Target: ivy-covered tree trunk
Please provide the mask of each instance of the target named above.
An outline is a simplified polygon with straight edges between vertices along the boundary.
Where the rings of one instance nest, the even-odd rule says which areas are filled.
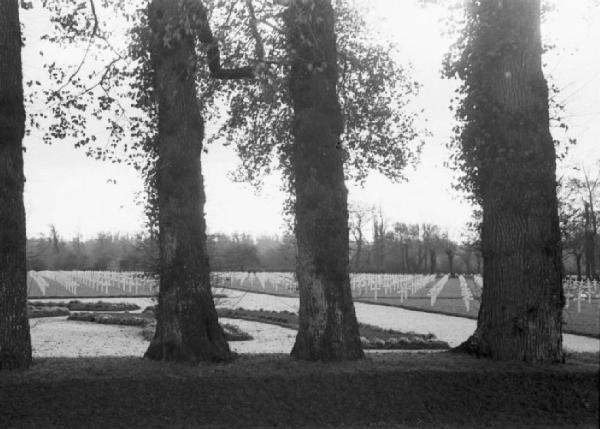
[[[21,36],[19,16],[19,5],[17,0],[2,0],[0,4],[0,370],[7,369],[28,368],[32,360],[32,352],[27,310],[26,232],[25,213],[23,200],[24,182],[22,140],[24,136],[25,120],[22,79],[21,46]]]
[[[194,363],[201,361],[226,361],[232,357],[218,320],[210,285],[204,212],[205,196],[200,161],[204,130],[203,120],[198,104],[195,80],[196,61],[195,38],[182,23],[177,2],[170,0],[154,0],[149,8],[149,22],[152,33],[151,60],[154,76],[154,92],[158,106],[158,143],[157,182],[160,260],[160,284],[156,333],[146,353],[146,357],[156,360],[184,361]]]
[[[291,355],[299,359],[327,361],[357,359],[363,356],[349,281],[349,248],[347,194],[343,170],[343,152],[339,145],[342,122],[336,87],[337,80],[336,51],[333,11],[329,0],[300,1],[292,0],[286,12],[286,23],[291,71],[289,86],[294,111],[292,165],[295,194],[296,233],[298,253],[296,271],[299,285],[300,303],[300,326]]]
[[[482,240],[484,267],[484,286],[476,333],[463,347],[494,359],[533,362],[559,362],[563,360],[562,341],[562,310],[565,303],[562,286],[561,239],[560,235],[555,177],[556,159],[554,144],[549,131],[548,87],[541,70],[540,0],[487,0],[474,7],[477,19],[470,58],[473,71],[468,101],[476,106],[470,114],[473,121],[471,130],[478,138],[473,139],[477,163],[477,186],[483,211]]]

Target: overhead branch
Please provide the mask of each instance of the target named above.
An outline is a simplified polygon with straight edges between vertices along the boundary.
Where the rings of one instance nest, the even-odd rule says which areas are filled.
[[[98,18],[96,12],[94,1],[90,0],[90,5],[93,18],[94,24],[90,38],[83,57],[75,71],[71,74],[67,80],[56,92],[58,93],[60,92],[69,85],[81,70],[86,60],[94,40],[97,34],[99,26]]]
[[[255,49],[256,59],[261,62],[264,62],[265,57],[263,40],[258,30],[257,23],[255,12],[253,5],[252,0],[246,0],[246,4],[248,11],[249,16],[250,28],[252,35],[255,41]]]
[[[218,79],[233,79],[254,78],[255,75],[253,66],[247,66],[236,68],[226,69],[222,68],[218,42],[214,37],[210,25],[205,7],[201,1],[197,1],[198,13],[198,17],[200,21],[200,28],[198,34],[199,41],[205,45],[207,49],[207,61],[211,76]]]

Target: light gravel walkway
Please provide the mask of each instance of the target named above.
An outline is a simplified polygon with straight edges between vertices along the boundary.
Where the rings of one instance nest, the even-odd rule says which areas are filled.
[[[143,356],[148,346],[148,342],[143,340],[140,327],[107,325],[87,322],[67,321],[65,317],[30,319],[33,354],[34,358],[43,357],[87,357],[110,356]]]
[[[472,319],[418,311],[412,311],[397,307],[385,306],[361,303],[355,303],[357,317],[360,322],[379,326],[383,328],[404,331],[412,331],[423,334],[432,333],[439,339],[448,342],[452,348],[458,345],[469,337],[474,331],[476,326],[476,321]],[[275,311],[298,311],[299,302],[297,297],[283,297],[232,290],[223,290],[229,298],[219,300],[222,306],[254,310],[263,308]],[[568,334],[563,334],[564,347],[569,350],[576,351],[596,352],[600,351],[600,339]]]
[[[64,317],[31,320],[34,357],[55,356],[142,356],[149,344],[139,335],[139,328],[123,326],[104,325],[85,322],[67,322]],[[361,322],[399,331],[412,331],[423,334],[432,333],[452,346],[456,346],[466,339],[475,329],[476,321],[471,319],[362,303],[355,303],[358,320]],[[230,343],[233,350],[239,353],[289,353],[294,343],[295,331],[272,325],[233,319],[222,319],[223,322],[236,325],[254,337],[254,341]],[[298,312],[298,298],[276,296],[224,289],[216,292],[225,294],[229,297],[215,300],[218,307],[243,308],[253,310],[289,311]],[[564,348],[574,351],[600,352],[600,339],[564,334]],[[149,298],[108,298],[103,301],[116,302],[130,302],[138,304],[142,309],[155,303]],[[95,302],[99,300],[94,298],[84,298],[79,300]]]
[[[141,335],[141,327],[106,325],[87,322],[67,321],[65,317],[54,317],[30,320],[33,352],[34,358],[49,357],[88,357],[111,356],[143,356],[149,344]],[[221,322],[235,325],[252,336],[255,340],[230,342],[230,346],[233,351],[239,353],[289,353],[294,343],[296,331],[273,325],[235,319],[221,318]]]

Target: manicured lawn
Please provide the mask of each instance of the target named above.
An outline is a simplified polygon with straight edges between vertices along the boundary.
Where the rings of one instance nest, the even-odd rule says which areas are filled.
[[[396,353],[372,356],[363,361],[337,364],[307,363],[293,361],[287,356],[242,356],[232,364],[191,366],[153,362],[133,358],[39,359],[30,371],[23,373],[0,373],[0,428],[37,428],[80,427],[93,428],[122,427],[132,428],[195,427],[227,428],[248,427],[491,427],[500,428],[527,427],[596,427],[598,415],[598,373],[597,356],[575,356],[568,364],[536,367],[523,364],[502,364],[444,352],[438,353]]]

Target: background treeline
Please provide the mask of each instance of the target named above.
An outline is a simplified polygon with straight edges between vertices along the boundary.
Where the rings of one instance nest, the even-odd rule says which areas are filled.
[[[567,273],[576,274],[580,278],[600,278],[600,243],[598,227],[600,220],[600,161],[591,171],[583,167],[575,167],[569,176],[562,178],[559,189],[559,211],[563,241],[563,259]]]
[[[388,226],[380,213],[369,221],[357,222],[356,213],[352,213],[350,225],[351,238],[349,259],[351,270],[355,272],[404,273],[482,273],[482,257],[478,242],[474,240],[459,243],[450,239],[437,225],[428,224],[394,223]],[[61,237],[52,225],[48,234],[27,240],[27,261],[29,270],[89,270],[154,271],[157,265],[158,249],[156,241],[146,234],[126,235],[100,233],[94,238],[84,239],[77,237],[68,240]],[[230,235],[220,233],[209,235],[207,239],[211,268],[216,271],[293,271],[295,267],[295,240],[293,235],[253,237],[247,234],[235,233]],[[563,242],[565,273],[587,277],[586,268],[600,267],[600,263],[587,264],[585,234],[574,236],[568,234]],[[600,251],[591,255],[598,259]]]
[[[380,217],[375,217],[366,225],[357,225],[351,221],[351,234],[360,238],[351,240],[349,260],[352,271],[361,272],[413,273],[444,272],[475,272],[481,269],[481,254],[475,247],[453,242],[434,225],[396,223],[388,227]],[[126,235],[99,233],[96,237],[87,239],[76,237],[68,240],[61,237],[52,225],[48,234],[28,239],[27,246],[28,270],[102,270],[151,271],[156,269],[157,264],[158,246],[155,240],[147,235]],[[294,271],[296,251],[294,235],[252,237],[247,234],[218,234],[209,235],[207,242],[211,268],[218,271]]]

